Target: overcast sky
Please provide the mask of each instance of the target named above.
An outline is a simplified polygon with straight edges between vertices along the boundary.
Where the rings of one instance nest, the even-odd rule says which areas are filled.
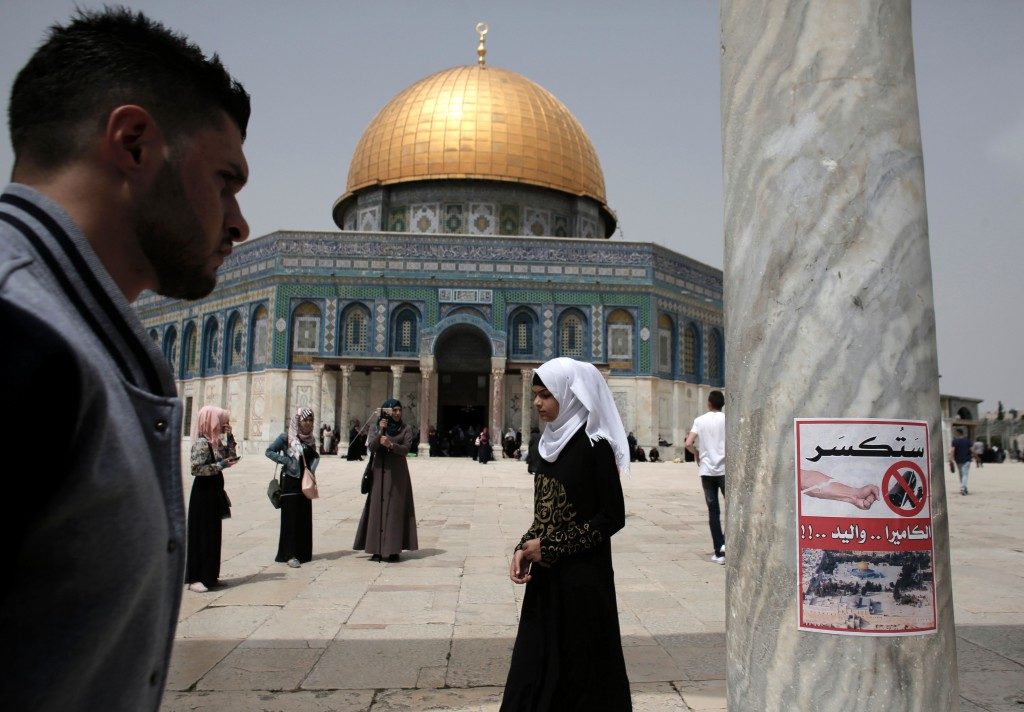
[[[182,31],[208,51],[216,51],[254,97],[246,151],[253,175],[240,200],[255,236],[281,229],[333,230],[331,204],[344,190],[349,160],[362,131],[380,108],[401,89],[435,71],[475,61],[475,22],[489,21],[488,63],[521,73],[549,90],[568,106],[590,135],[603,165],[609,205],[617,212],[621,230],[614,239],[657,242],[719,268],[723,264],[718,5],[710,0],[535,2],[453,2],[228,0],[213,2],[162,0],[127,3]],[[1024,407],[1024,279],[1024,41],[1024,3],[1013,0],[960,1],[930,0],[914,4],[914,36],[923,138],[942,392],[986,399],[983,408]],[[0,83],[6,100],[14,77],[52,22],[67,19],[75,3],[62,0],[0,0]],[[9,177],[12,158],[8,140],[0,141],[0,173]],[[79,0],[80,7],[97,7],[102,2]]]

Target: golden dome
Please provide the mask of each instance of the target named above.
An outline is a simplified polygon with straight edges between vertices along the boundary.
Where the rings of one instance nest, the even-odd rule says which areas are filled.
[[[517,73],[489,66],[459,66],[435,73],[406,88],[388,103],[371,122],[356,147],[350,167],[345,194],[335,203],[336,207],[359,190],[369,186],[438,179],[478,179],[515,182],[550,188],[595,199],[614,225],[614,216],[606,204],[604,178],[597,155],[583,128],[567,108],[548,91]]]

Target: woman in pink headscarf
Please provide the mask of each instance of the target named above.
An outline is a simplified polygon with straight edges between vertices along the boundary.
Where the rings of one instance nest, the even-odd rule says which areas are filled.
[[[186,583],[191,591],[203,593],[216,585],[219,576],[222,535],[222,519],[230,515],[230,502],[224,489],[223,470],[237,463],[236,444],[232,434],[228,411],[214,406],[204,406],[199,412],[192,428],[191,473],[194,478],[189,501],[186,567]]]

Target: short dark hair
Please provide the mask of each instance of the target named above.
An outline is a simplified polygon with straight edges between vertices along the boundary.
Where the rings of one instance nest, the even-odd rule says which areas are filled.
[[[717,410],[721,410],[724,405],[724,397],[722,392],[718,390],[712,390],[709,394],[708,399],[708,403]]]
[[[17,75],[11,92],[8,115],[12,145],[17,161],[24,159],[45,170],[60,167],[81,154],[87,137],[103,129],[111,111],[122,104],[137,104],[153,114],[171,141],[199,128],[219,125],[221,110],[236,123],[244,141],[250,112],[250,98],[240,83],[230,76],[216,54],[206,57],[200,48],[185,37],[137,12],[119,6],[98,11],[78,10],[68,25],[52,25],[46,40]]]

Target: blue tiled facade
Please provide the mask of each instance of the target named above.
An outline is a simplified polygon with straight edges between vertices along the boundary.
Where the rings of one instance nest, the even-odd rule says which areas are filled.
[[[443,331],[453,324],[469,324],[487,337],[494,357],[534,364],[559,355],[571,355],[608,366],[612,375],[647,376],[714,385],[723,384],[722,272],[655,244],[571,238],[498,237],[371,232],[316,233],[279,231],[239,245],[221,270],[218,289],[204,300],[187,303],[146,294],[135,305],[154,339],[163,346],[179,380],[274,368],[308,369],[314,360],[350,357],[388,361],[434,355],[432,348]],[[267,355],[260,364],[257,354],[258,313],[266,314]],[[194,337],[199,358],[190,358],[189,347]],[[582,321],[581,343],[567,329],[578,328]],[[518,328],[512,333],[513,315],[519,315]],[[663,339],[656,338],[659,330],[671,332]],[[672,354],[657,353],[668,345]]]

